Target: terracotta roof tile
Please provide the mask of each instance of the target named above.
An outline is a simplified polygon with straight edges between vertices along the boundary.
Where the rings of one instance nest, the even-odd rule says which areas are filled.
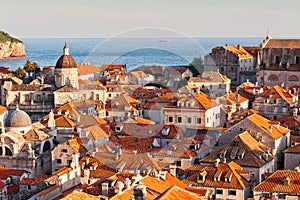
[[[188,191],[176,186],[173,186],[166,191],[156,198],[154,199],[159,200],[170,200],[181,199],[198,200],[205,199],[201,197],[200,197],[196,194],[189,191]]]
[[[279,129],[278,130],[275,124],[275,126],[267,119],[259,115],[255,114],[252,115],[248,117],[248,119],[262,130],[268,134],[270,136],[275,139],[277,139],[290,132],[290,130],[284,127],[279,125]]]
[[[290,147],[285,150],[284,149],[284,153],[292,153],[299,154],[300,152],[300,144],[297,144],[297,145]]]
[[[270,39],[267,43],[263,48],[285,48],[283,49],[290,48],[300,48],[300,40],[298,39]]]
[[[33,185],[38,184],[42,182],[51,176],[47,175],[37,175],[33,178],[25,178],[21,179],[21,182],[20,180],[19,184],[24,185]]]
[[[268,192],[277,193],[283,193],[296,195],[300,196],[300,172],[289,170],[278,170],[275,172],[269,177],[264,181],[258,185],[254,188],[254,191],[260,191],[264,192],[264,191]]]
[[[235,45],[237,46],[223,46],[223,48],[231,52],[236,55],[240,58],[253,58],[253,56],[248,52],[240,45]]]

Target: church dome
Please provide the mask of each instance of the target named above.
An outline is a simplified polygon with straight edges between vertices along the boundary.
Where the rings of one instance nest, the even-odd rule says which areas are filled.
[[[17,106],[16,110],[12,111],[9,112],[6,118],[5,123],[5,127],[28,127],[32,125],[31,119],[27,113],[21,110],[19,110],[18,105]]]
[[[69,56],[69,49],[67,45],[67,42],[65,42],[65,45],[63,50],[63,54],[58,60],[56,64],[55,68],[77,68],[77,64],[74,59],[70,54]]]

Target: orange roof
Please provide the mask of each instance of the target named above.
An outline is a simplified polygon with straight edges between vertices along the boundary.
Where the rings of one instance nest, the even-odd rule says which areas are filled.
[[[150,120],[145,119],[137,117],[135,117],[135,121],[136,119],[137,123],[142,124],[154,124],[156,123]]]
[[[83,192],[82,192],[74,190],[73,191],[61,196],[60,197],[59,199],[64,200],[97,200],[102,199],[98,196],[91,195]]]
[[[58,128],[59,127],[71,128],[75,126],[75,123],[70,119],[64,115],[65,116],[58,117],[60,118],[55,119],[55,124]]]
[[[238,95],[237,99],[239,103],[244,103],[242,102],[248,101],[248,99],[244,97],[243,96],[238,94]],[[229,99],[233,101],[236,101],[236,98],[237,94],[233,92],[231,92],[228,96]]]
[[[270,39],[267,43],[263,48],[285,48],[283,49],[290,48],[300,48],[300,40],[298,39]]]
[[[3,106],[0,106],[0,114],[5,113],[3,112],[7,111],[7,108]]]
[[[240,45],[235,45],[237,46],[223,46],[223,48],[231,52],[236,55],[240,58],[253,58],[253,56],[249,53]]]
[[[51,176],[47,175],[37,175],[33,178],[22,178],[19,183],[19,184],[28,185],[34,185],[42,182]]]
[[[208,173],[204,183],[203,184],[204,187],[212,187],[225,188],[240,189],[244,189],[247,187],[248,183],[246,179],[244,179],[242,175],[237,172],[243,168],[234,162],[229,162],[231,163],[226,163],[224,164],[220,163],[217,168],[214,166],[209,166],[203,169],[202,171],[206,171]],[[225,175],[229,174],[230,172],[232,175],[232,179],[229,181],[225,181]],[[218,176],[220,176],[220,180],[215,182],[214,178]]]
[[[283,193],[295,195],[300,195],[300,182],[299,184],[300,176],[300,172],[289,170],[278,170],[275,172],[269,177],[264,181],[255,187],[254,190],[255,191],[269,192],[276,193]]]
[[[300,152],[300,144],[297,144],[297,145],[290,147],[285,150],[284,149],[284,153],[292,153],[299,154]]]
[[[277,139],[281,137],[289,132],[290,132],[290,130],[284,127],[279,125],[279,128],[275,127],[277,126],[272,123],[272,122],[265,118],[257,114],[254,114],[248,117],[248,119],[258,127],[265,132],[270,136],[275,139]]]
[[[75,139],[71,139],[67,141],[66,140],[66,144],[72,146],[76,151],[80,153],[85,152],[87,151],[84,146],[82,146],[80,142],[80,138],[73,138]]]
[[[261,97],[265,97],[267,98],[271,97],[274,98],[278,98],[282,99],[288,103],[289,104],[290,104],[294,103],[293,98],[297,96],[297,94],[293,94],[288,92],[284,89],[277,85],[273,87],[266,91],[262,94],[261,93]]]
[[[78,73],[79,76],[91,74],[93,74],[97,73],[101,71],[101,69],[93,65],[77,65]]]
[[[68,167],[70,166],[66,166],[62,168],[57,171],[53,172],[53,175],[62,176],[74,170],[72,169],[74,168]]]
[[[198,196],[198,195],[194,193],[183,189],[176,186],[173,186],[170,188],[162,194],[155,199],[164,200],[168,200],[181,199],[198,200],[205,199]]]
[[[198,101],[201,106],[205,109],[208,109],[216,106],[218,104],[213,103],[210,97],[204,93],[202,92],[198,94],[194,94],[194,96]]]

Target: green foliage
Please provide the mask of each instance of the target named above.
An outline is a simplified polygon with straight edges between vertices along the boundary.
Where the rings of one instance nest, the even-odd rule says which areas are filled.
[[[192,72],[194,77],[199,75],[203,73],[204,69],[204,63],[202,58],[200,57],[195,57],[192,62],[188,65],[188,67]]]
[[[35,62],[33,62],[29,60],[27,60],[26,64],[25,64],[23,69],[24,69],[27,74],[28,72],[28,76],[30,80],[31,79],[33,78],[31,74],[33,73],[34,77],[35,78],[36,78],[36,74],[40,71],[40,66]]]
[[[23,42],[18,39],[13,37],[12,37],[7,33],[3,31],[0,31],[0,43],[4,43],[8,41],[10,42],[14,42],[18,43],[16,42],[21,42],[21,43]]]
[[[18,78],[20,79],[24,79],[24,78],[26,74],[24,70],[20,67],[18,69],[14,71],[13,75]]]

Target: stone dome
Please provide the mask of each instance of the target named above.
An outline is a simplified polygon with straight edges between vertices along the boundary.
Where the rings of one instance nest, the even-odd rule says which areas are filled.
[[[18,105],[17,106],[16,110],[12,111],[9,112],[6,118],[5,123],[5,127],[28,127],[32,125],[31,119],[27,113],[21,110],[19,110]]]
[[[56,64],[55,68],[77,68],[77,64],[72,56],[68,55],[62,55],[58,60]]]
[[[67,45],[67,41],[66,40],[65,45],[63,49],[63,54],[58,60],[56,64],[55,68],[77,68],[77,64],[74,59],[70,54],[69,56],[69,49]]]

